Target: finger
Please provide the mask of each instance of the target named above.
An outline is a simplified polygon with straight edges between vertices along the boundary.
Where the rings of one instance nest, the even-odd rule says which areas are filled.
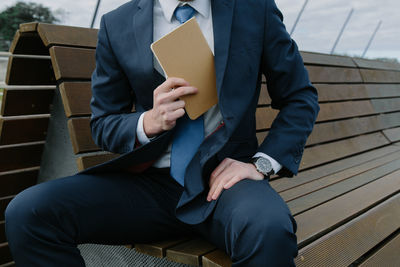
[[[233,160],[229,158],[225,158],[214,170],[211,174],[211,175],[209,183],[210,187],[211,187],[214,181],[222,172],[228,166],[233,162]]]
[[[245,178],[238,176],[236,176],[233,178],[225,184],[223,188],[225,189],[229,189],[230,188],[237,183],[243,179]]]
[[[185,102],[182,100],[178,100],[180,101],[176,101],[165,104],[166,106],[165,105],[165,110],[168,112],[173,112],[179,109],[183,109],[185,106]]]
[[[222,191],[223,191],[224,187],[224,181],[222,180],[218,185],[215,190],[211,198],[213,199],[211,200],[217,200]]]
[[[188,82],[181,78],[174,77],[170,77],[158,87],[157,87],[155,91],[158,93],[168,92],[171,91],[172,88],[175,88],[183,86],[188,86],[189,84]]]
[[[219,186],[223,186],[230,178],[231,177],[232,177],[236,174],[228,167],[227,167],[215,178],[210,186],[210,188],[207,199],[210,201],[211,201],[215,193],[218,189]]]
[[[211,184],[210,182],[210,189],[207,196],[207,200],[210,201],[211,201],[215,191],[216,191],[218,186],[223,178],[223,176],[221,175],[217,176],[212,182]]]
[[[185,112],[186,111],[182,108],[180,109],[178,109],[172,112],[166,113],[168,114],[163,115],[163,120],[166,126],[164,130],[169,130],[173,128],[176,124],[176,120],[181,117],[184,116]]]
[[[196,87],[186,86],[181,86],[172,91],[171,91],[166,95],[165,99],[167,102],[171,102],[175,101],[181,97],[184,96],[188,95],[195,94],[199,91],[198,90]]]
[[[185,112],[186,111],[182,108],[178,109],[170,113],[170,121],[174,121],[174,122],[179,118],[183,116],[184,116]]]
[[[155,98],[155,104],[158,105],[175,102],[176,101],[181,97],[185,95],[193,94],[197,93],[198,89],[194,87],[187,86],[184,86],[180,87],[176,88],[178,89],[168,91],[168,92],[159,93]]]
[[[214,183],[210,189],[207,196],[207,201],[212,201],[213,199],[213,197],[218,188],[218,187],[221,183],[221,181],[219,178],[218,180],[214,182]]]

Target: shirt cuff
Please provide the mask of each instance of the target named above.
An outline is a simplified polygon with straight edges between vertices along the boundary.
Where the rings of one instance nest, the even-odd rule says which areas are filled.
[[[266,154],[261,152],[257,152],[253,157],[262,157],[268,159],[271,163],[272,167],[274,171],[274,174],[276,174],[282,169],[282,165],[280,164],[274,159]]]
[[[144,121],[144,114],[147,112],[145,112],[140,115],[136,131],[137,139],[141,145],[145,145],[150,142],[153,138],[148,138],[144,130],[143,119]]]

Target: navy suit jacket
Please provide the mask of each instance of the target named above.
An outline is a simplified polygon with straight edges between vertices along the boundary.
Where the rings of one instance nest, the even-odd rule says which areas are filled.
[[[186,223],[195,224],[202,222],[210,214],[216,202],[207,202],[208,180],[210,174],[220,161],[227,157],[247,161],[258,151],[266,153],[283,165],[280,175],[291,177],[297,173],[306,140],[312,129],[319,109],[316,90],[311,84],[296,44],[289,36],[282,21],[282,15],[273,0],[211,0],[213,21],[215,61],[219,106],[224,122],[212,135],[205,139],[186,170],[184,191],[176,208],[177,217]],[[118,158],[87,170],[82,173],[91,173],[118,170],[156,160],[167,147],[173,134],[173,130],[164,133],[145,145],[135,149],[137,123],[141,114],[153,107],[153,90],[165,80],[154,68],[150,46],[153,36],[153,1],[145,0],[133,0],[102,17],[96,54],[96,68],[92,77],[92,96],[91,104],[92,112],[91,125],[93,137],[97,144],[105,150],[121,154]],[[261,144],[257,143],[255,114],[259,96],[262,73],[266,76],[272,107],[280,111],[273,123],[268,135]],[[134,104],[135,112],[131,111]]]

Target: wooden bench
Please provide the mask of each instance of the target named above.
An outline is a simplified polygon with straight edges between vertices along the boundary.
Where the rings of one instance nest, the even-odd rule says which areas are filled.
[[[318,90],[321,109],[315,128],[308,141],[301,164],[299,176],[292,178],[274,178],[270,183],[287,203],[298,224],[297,238],[300,251],[295,263],[299,266],[346,266],[350,265],[373,266],[400,265],[398,250],[400,240],[400,64],[313,53],[301,52],[311,80]],[[98,31],[89,29],[31,23],[21,25],[12,44],[11,50],[12,56],[9,63],[0,119],[0,264],[11,261],[3,231],[4,225],[3,210],[14,195],[36,182],[71,174],[117,156],[100,150],[92,141],[89,126],[90,77],[95,65],[94,56]],[[230,258],[205,240],[184,238],[145,244],[135,244],[132,253],[138,252],[196,266],[231,266]],[[257,135],[260,140],[266,136],[277,111],[271,109],[264,78],[257,115]]]

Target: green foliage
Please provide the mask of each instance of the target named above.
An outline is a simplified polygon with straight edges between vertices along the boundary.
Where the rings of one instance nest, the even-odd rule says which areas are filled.
[[[8,50],[10,44],[13,38],[16,31],[19,27],[19,24],[24,23],[36,21],[37,22],[54,23],[59,22],[59,19],[52,13],[50,9],[40,4],[32,3],[18,2],[12,6],[7,8],[0,13],[0,51],[4,50]]]

